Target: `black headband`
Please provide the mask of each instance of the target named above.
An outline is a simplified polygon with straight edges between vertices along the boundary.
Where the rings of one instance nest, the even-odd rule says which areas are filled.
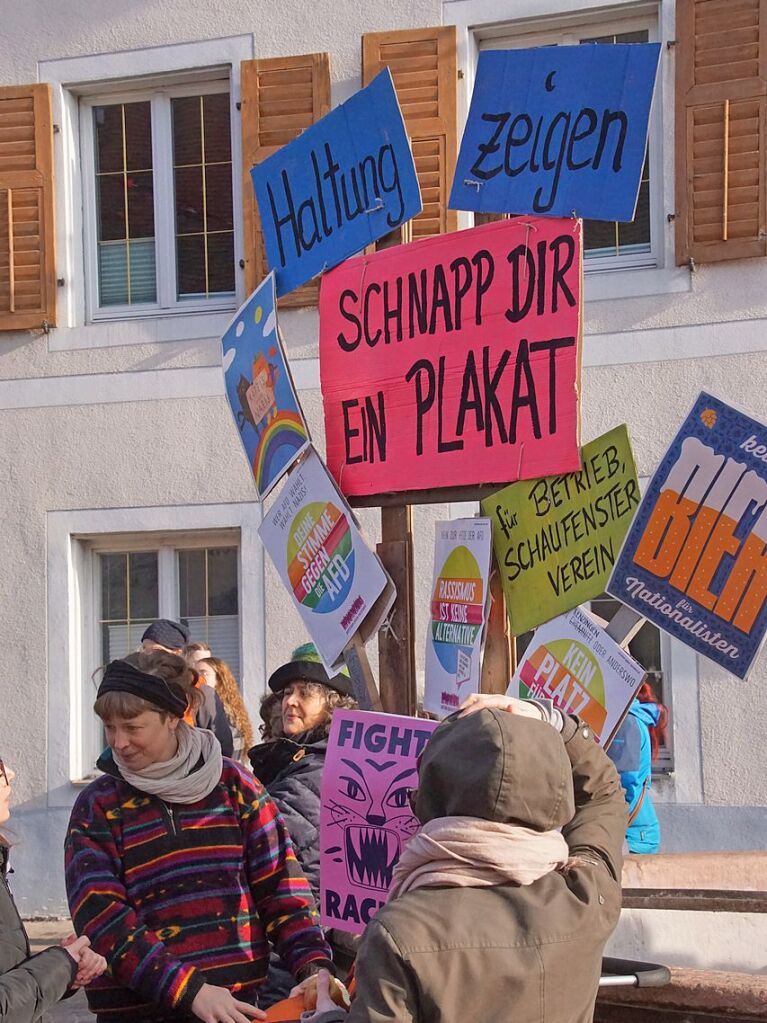
[[[124,660],[114,660],[107,665],[97,693],[97,698],[109,692],[124,692],[135,696],[153,704],[159,708],[178,717],[184,717],[188,705],[185,697],[172,689],[164,679],[140,670]]]

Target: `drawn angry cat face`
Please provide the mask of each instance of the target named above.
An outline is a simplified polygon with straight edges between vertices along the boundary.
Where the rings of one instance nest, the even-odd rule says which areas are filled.
[[[421,827],[410,808],[408,796],[410,789],[418,784],[416,767],[403,768],[401,760],[378,761],[371,759],[366,760],[367,772],[352,760],[342,759],[336,798],[329,803],[333,826],[337,824],[343,833],[342,845],[325,851],[344,859],[349,882],[362,887],[387,891],[391,884],[393,871],[405,842]]]

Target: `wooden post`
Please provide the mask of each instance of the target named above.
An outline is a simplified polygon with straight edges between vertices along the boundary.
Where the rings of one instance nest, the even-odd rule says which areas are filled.
[[[381,711],[382,707],[380,696],[371,670],[364,644],[357,632],[344,650],[344,659],[349,670],[356,698],[360,708],[364,710]]]
[[[509,682],[513,673],[513,648],[501,577],[494,554],[491,563],[490,586],[490,603],[479,692],[491,694],[505,694]]]
[[[416,710],[416,698],[413,553],[412,526],[412,508],[405,505],[381,509],[382,541],[377,547],[377,553],[393,581],[398,592],[387,623],[379,632],[379,670],[381,701],[385,711],[391,713],[414,714]]]

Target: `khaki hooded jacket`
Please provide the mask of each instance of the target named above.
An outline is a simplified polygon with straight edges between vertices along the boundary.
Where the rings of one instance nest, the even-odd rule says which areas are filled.
[[[561,736],[550,724],[488,708],[466,718],[444,722],[435,732],[422,756],[416,811],[423,823],[435,817],[472,816],[545,830],[560,827],[576,863],[565,872],[552,871],[526,887],[513,884],[473,888],[418,888],[385,905],[367,928],[357,958],[357,993],[347,1023],[465,1023],[469,1021],[505,1023],[591,1023],[604,946],[620,916],[622,849],[627,819],[625,801],[616,770],[587,727],[574,718],[565,719]]]

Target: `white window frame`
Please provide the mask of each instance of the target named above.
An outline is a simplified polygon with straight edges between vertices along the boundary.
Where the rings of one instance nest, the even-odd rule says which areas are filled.
[[[583,35],[608,35],[647,30],[649,43],[660,39],[657,10],[649,9],[640,14],[633,11],[623,12],[612,8],[607,11],[560,18],[551,15],[535,19],[489,26],[478,26],[473,29],[477,57],[480,51],[481,40],[513,37],[516,49],[551,45],[578,45]],[[584,249],[583,267],[585,276],[635,270],[656,270],[664,265],[663,166],[663,128],[660,103],[656,91],[649,120],[650,216],[650,249],[646,252],[614,256],[590,257]]]
[[[81,98],[80,137],[81,169],[83,188],[83,216],[86,296],[86,316],[89,322],[130,319],[151,316],[200,312],[233,311],[237,308],[236,283],[237,250],[233,247],[233,264],[234,294],[195,299],[177,298],[177,262],[175,224],[175,197],[171,99],[180,97],[224,93],[230,94],[229,79],[204,78],[182,85],[164,85],[107,92]],[[98,225],[93,108],[106,105],[149,101],[151,113],[155,250],[157,302],[100,306],[98,288]],[[239,168],[234,164],[234,146],[231,146],[233,219],[236,214],[235,194],[240,182]],[[230,105],[230,135],[234,134],[236,112]]]
[[[240,538],[238,529],[221,531],[197,532],[120,534],[115,536],[106,534],[77,538],[82,550],[82,567],[83,579],[90,589],[90,613],[85,613],[82,620],[83,680],[87,678],[103,664],[99,623],[101,618],[101,578],[99,568],[99,555],[105,553],[123,553],[156,552],[158,556],[158,618],[180,620],[178,550],[236,547],[239,555]],[[83,722],[82,726],[83,748],[81,777],[88,777],[87,763],[93,764],[101,748],[102,730],[96,717],[90,710],[86,693],[83,697]],[[242,617],[238,605],[238,615],[242,632]],[[240,588],[238,578],[238,598]]]
[[[240,659],[245,703],[251,715],[256,715],[265,680],[264,554],[257,532],[261,519],[260,505],[254,502],[239,504],[171,506],[47,512],[48,644],[48,806],[71,806],[77,785],[93,773],[93,764],[100,750],[101,734],[91,710],[93,702],[84,683],[100,661],[98,618],[99,594],[98,552],[104,551],[135,550],[162,550],[159,579],[159,613],[178,614],[177,549],[238,545],[238,603],[240,622]]]
[[[239,106],[240,96],[240,64],[255,57],[253,34],[249,33],[206,40],[40,61],[37,78],[53,87],[53,119],[59,130],[54,137],[54,162],[56,187],[56,233],[57,273],[60,278],[57,301],[59,327],[49,335],[48,348],[52,351],[70,351],[171,342],[217,341],[231,318],[231,311],[245,299],[244,272],[241,263],[244,249],[241,175],[242,155]],[[195,311],[185,308],[142,316],[131,314],[120,319],[106,317],[93,321],[86,317],[83,190],[80,123],[82,98],[160,86],[207,82],[225,77],[229,80],[232,140],[235,276],[236,296],[229,309]]]

